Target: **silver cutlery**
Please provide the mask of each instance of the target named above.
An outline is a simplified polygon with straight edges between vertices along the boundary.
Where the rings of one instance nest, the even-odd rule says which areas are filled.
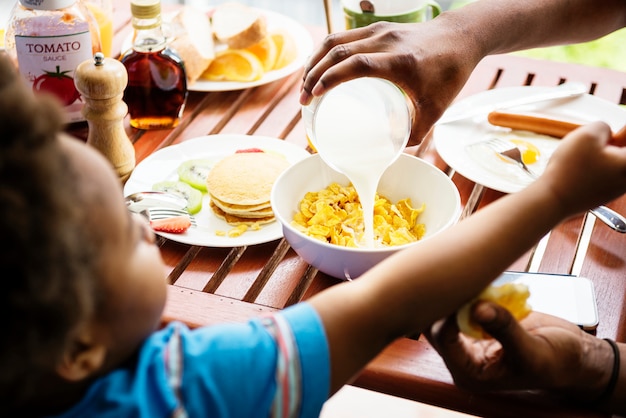
[[[185,198],[164,192],[156,191],[145,191],[131,194],[125,197],[125,201],[128,209],[132,212],[140,214],[147,218],[149,221],[168,218],[178,216],[185,215],[189,216],[192,228],[197,225],[195,218],[189,214],[186,208],[187,202]]]
[[[544,101],[577,97],[588,92],[588,87],[584,84],[576,82],[567,82],[559,85],[553,88],[548,88],[539,92],[535,92],[521,97],[517,96],[508,100],[504,100],[497,103],[490,103],[482,105],[477,105],[462,109],[452,109],[444,114],[435,124],[439,125],[469,118],[483,114],[486,115],[492,111],[496,110],[507,109],[519,106],[543,102]]]
[[[137,212],[146,217],[150,221],[169,218],[174,217],[181,216],[185,215],[189,217],[192,227],[198,226],[197,225],[195,218],[189,214],[186,210],[163,207],[150,207]]]
[[[142,192],[136,192],[125,197],[125,202],[128,207],[153,206],[164,206],[182,209],[187,206],[187,202],[185,198],[166,192],[156,191],[144,191]]]
[[[535,179],[539,176],[531,170],[523,161],[521,152],[519,148],[513,144],[499,138],[494,137],[478,144],[484,144],[508,161],[517,165],[527,173],[531,178]],[[620,214],[605,206],[599,206],[588,211],[608,226],[614,230],[621,233],[626,233],[626,218]]]

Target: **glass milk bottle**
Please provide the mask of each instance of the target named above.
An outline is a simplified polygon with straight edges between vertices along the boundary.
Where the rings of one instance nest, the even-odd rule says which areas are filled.
[[[363,237],[357,239],[357,244],[366,247],[375,247],[374,226],[374,204],[379,181],[386,169],[397,159],[407,146],[413,118],[413,108],[403,91],[396,85],[384,79],[369,77],[361,77],[342,83],[330,90],[321,97],[314,98],[309,105],[302,108],[302,115],[308,139],[325,163],[348,178],[358,194],[363,213]]]
[[[94,53],[100,50],[99,32],[93,17],[81,2],[74,0],[19,0],[13,9],[6,33],[6,49],[16,63],[22,75],[32,87],[33,91],[51,93],[57,97],[65,108],[68,122],[85,121],[81,111],[84,105],[76,88],[73,80],[75,68],[82,62],[92,57]]]
[[[121,61],[128,71],[128,84],[124,93],[124,100],[128,106],[131,127],[141,129],[159,129],[172,128],[178,125],[183,111],[187,96],[187,81],[185,69],[181,58],[169,47],[161,25],[161,5],[160,0],[131,0],[132,23],[135,30],[132,48],[121,57]]]

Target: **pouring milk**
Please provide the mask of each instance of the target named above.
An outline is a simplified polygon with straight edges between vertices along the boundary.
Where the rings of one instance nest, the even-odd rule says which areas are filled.
[[[376,78],[359,78],[341,84],[327,93],[317,102],[311,104],[312,109],[303,109],[304,116],[310,138],[323,160],[334,169],[346,175],[358,194],[363,213],[364,233],[359,245],[374,247],[374,205],[378,184],[387,167],[393,163],[403,151],[406,146],[410,132],[411,116],[407,102],[401,90],[390,82]]]

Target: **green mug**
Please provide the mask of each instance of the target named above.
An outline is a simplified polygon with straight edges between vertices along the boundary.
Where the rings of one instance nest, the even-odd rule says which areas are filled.
[[[342,0],[342,6],[344,13],[346,29],[351,29],[365,26],[378,21],[385,21],[405,23],[410,23],[421,22],[437,17],[441,12],[441,6],[434,0],[372,0],[368,1],[350,0]]]

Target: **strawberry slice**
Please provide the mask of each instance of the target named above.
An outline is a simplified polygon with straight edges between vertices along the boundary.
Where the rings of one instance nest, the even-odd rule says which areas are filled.
[[[256,153],[263,152],[265,151],[259,148],[253,147],[254,148],[240,149],[235,152],[236,153]]]
[[[178,234],[183,233],[188,230],[191,225],[191,221],[188,215],[184,215],[177,216],[161,219],[151,221],[150,224],[153,230],[161,232],[171,233]]]

